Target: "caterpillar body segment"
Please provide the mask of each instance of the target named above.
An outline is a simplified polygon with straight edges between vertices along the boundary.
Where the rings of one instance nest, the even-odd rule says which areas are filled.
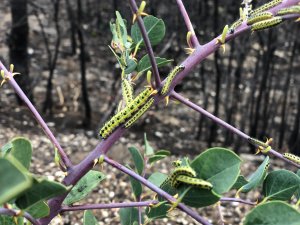
[[[251,15],[255,15],[256,14],[270,9],[282,3],[283,0],[275,0],[271,1],[257,8],[252,11]]]
[[[104,139],[108,137],[120,124],[122,124],[136,112],[142,105],[146,103],[147,99],[153,94],[153,89],[150,87],[148,87],[143,91],[135,98],[123,109],[115,115],[107,122],[104,125],[101,129],[99,133],[100,136]]]
[[[162,88],[161,93],[162,95],[166,95],[169,92],[170,86],[173,80],[176,76],[177,74],[183,70],[184,70],[185,67],[182,65],[178,66],[176,66],[169,74],[167,77],[167,79]]]
[[[154,98],[150,98],[130,119],[125,123],[125,127],[127,128],[129,127],[141,117],[153,104],[154,102]]]
[[[133,99],[133,90],[131,82],[125,78],[123,78],[122,81],[122,94],[124,101],[125,99],[126,105],[127,105],[131,104],[130,103]]]
[[[233,34],[238,27],[243,23],[243,19],[241,18],[232,23],[230,27],[229,28],[229,33],[232,34]]]
[[[196,172],[189,166],[178,166],[180,167],[176,167],[172,173],[170,177],[171,186],[175,187],[176,186],[175,184],[177,180],[177,178],[179,175],[183,175],[191,177],[196,177]]]
[[[213,187],[213,185],[209,182],[202,179],[196,178],[191,177],[183,175],[179,175],[174,183],[174,187],[176,188],[177,187],[181,184],[185,184],[192,185],[192,186],[201,188],[211,190]]]
[[[252,31],[257,31],[273,27],[279,24],[283,21],[281,17],[277,16],[275,17],[274,17],[270,19],[264,20],[253,24],[251,28]]]
[[[274,15],[270,12],[261,12],[250,16],[247,20],[247,25],[251,25],[255,23],[269,19],[271,19],[273,16]]]
[[[300,157],[290,153],[285,153],[284,152],[283,157],[288,159],[293,162],[299,165],[300,165]]]
[[[300,14],[300,6],[294,6],[290,7],[284,8],[278,11],[277,14],[279,16],[291,14]]]

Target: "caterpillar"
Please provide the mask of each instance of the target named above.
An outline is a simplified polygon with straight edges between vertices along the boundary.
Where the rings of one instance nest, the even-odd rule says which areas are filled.
[[[282,18],[277,16],[275,17],[273,17],[273,18],[258,22],[253,24],[251,28],[252,31],[256,31],[264,29],[270,28],[279,24],[282,22]]]
[[[252,15],[265,11],[278,5],[281,3],[282,3],[283,0],[274,0],[272,1],[267,3],[253,10],[251,14]]]
[[[152,95],[153,91],[152,87],[148,87],[143,91],[135,98],[123,109],[115,115],[107,122],[104,125],[99,132],[100,137],[104,139],[108,137],[119,125],[123,123],[135,113],[141,106],[145,104],[147,99]]]
[[[293,162],[299,165],[300,165],[300,157],[290,153],[285,153],[284,152],[283,157],[288,159]]]
[[[241,18],[239,19],[234,22],[233,23],[229,28],[229,33],[232,34],[233,34],[236,29],[243,23],[243,19]]]
[[[201,188],[210,190],[211,189],[213,188],[213,185],[209,182],[202,179],[190,177],[183,175],[179,175],[174,183],[174,187],[176,188],[177,187],[182,183],[190,185]]]
[[[267,19],[271,19],[273,16],[274,15],[270,12],[261,12],[250,16],[247,20],[247,25],[251,25],[258,22],[263,21]]]
[[[184,70],[185,67],[182,65],[178,66],[176,66],[169,74],[167,77],[166,81],[163,86],[161,92],[162,95],[166,95],[169,92],[170,86],[172,82],[175,77],[180,71]]]
[[[126,105],[130,105],[129,104],[133,99],[133,89],[130,81],[125,78],[123,78],[122,81],[121,86],[122,84],[122,95],[126,103]]]
[[[182,162],[181,160],[175,160],[177,161],[173,161],[172,164],[173,166],[177,167],[181,166]]]
[[[176,167],[173,172],[172,172],[170,176],[170,180],[171,186],[176,187],[177,178],[179,175],[183,175],[191,177],[196,177],[196,173],[194,169],[193,169],[189,166],[179,166],[181,167]]]
[[[154,98],[150,98],[130,119],[125,123],[125,127],[127,128],[129,127],[135,122],[150,108],[154,102]]]
[[[300,6],[291,6],[293,7],[284,8],[278,11],[277,14],[277,15],[281,15],[294,14],[300,14]]]

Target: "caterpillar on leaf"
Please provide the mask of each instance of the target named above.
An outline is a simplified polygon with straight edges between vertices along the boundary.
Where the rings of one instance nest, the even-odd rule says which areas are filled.
[[[187,184],[192,186],[201,188],[210,190],[211,189],[213,188],[213,185],[209,182],[202,179],[190,177],[183,175],[179,175],[174,183],[174,187],[178,187],[181,184]]]

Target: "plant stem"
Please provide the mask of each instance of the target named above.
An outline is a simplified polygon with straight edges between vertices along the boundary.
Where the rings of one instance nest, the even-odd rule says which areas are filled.
[[[187,27],[188,31],[190,31],[192,33],[191,40],[193,44],[194,48],[195,46],[199,46],[200,44],[197,38],[191,22],[188,14],[182,1],[183,0],[176,0],[177,2],[178,7],[181,13]]]
[[[20,210],[9,209],[5,208],[0,208],[0,215],[16,216],[16,217],[20,216],[25,218],[29,221],[34,225],[40,225],[40,223],[28,213],[26,212],[23,213],[25,214],[19,215],[20,211]]]
[[[117,203],[99,204],[90,204],[82,205],[70,206],[66,206],[62,207],[61,212],[70,211],[75,211],[93,209],[107,209],[118,208],[137,207],[146,207],[152,204],[156,204],[159,202],[155,200],[151,200],[153,201],[135,202],[127,202]]]
[[[237,202],[241,203],[255,206],[257,203],[255,202],[253,202],[237,198],[232,198],[224,197],[219,200],[222,202]]]
[[[45,133],[48,137],[52,143],[57,149],[62,161],[66,167],[68,169],[72,167],[72,164],[70,160],[66,154],[53,134],[45,122],[36,109],[19,86],[11,74],[2,63],[0,60],[0,68],[5,71],[5,75],[9,77],[8,83],[11,85],[17,94],[27,106],[29,109],[33,114],[36,120],[41,126]]]
[[[150,61],[152,68],[153,73],[155,78],[155,86],[156,88],[160,87],[161,83],[161,81],[157,65],[156,66],[156,61],[155,59],[153,50],[148,36],[147,33],[143,20],[141,17],[142,16],[137,16],[137,22],[141,32],[145,45]],[[129,0],[130,8],[131,6],[132,13],[137,15],[138,9],[137,5],[135,0]]]

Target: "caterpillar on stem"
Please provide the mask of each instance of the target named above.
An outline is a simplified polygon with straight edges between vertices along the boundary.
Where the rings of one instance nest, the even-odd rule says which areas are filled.
[[[243,19],[241,18],[239,19],[234,22],[233,23],[229,28],[229,33],[232,34],[233,34],[238,27],[243,23]]]
[[[291,14],[300,14],[300,6],[294,6],[290,7],[284,8],[278,11],[277,14],[279,16]]]
[[[284,153],[283,156],[284,158],[288,159],[293,162],[299,165],[300,165],[300,157],[290,153]]]
[[[280,2],[281,4],[283,0],[274,0],[272,1],[267,3],[257,8],[252,11],[251,15],[255,15],[256,14],[270,9],[280,4]]]
[[[167,79],[162,88],[161,93],[163,95],[165,95],[169,92],[170,86],[173,80],[176,76],[177,74],[183,70],[184,70],[185,67],[182,65],[178,66],[177,66],[168,74]]]
[[[274,16],[273,15],[271,12],[261,12],[250,16],[247,20],[247,25],[251,25],[255,23],[260,22],[265,20],[270,19]]]
[[[264,20],[253,24],[251,28],[252,31],[257,31],[273,27],[279,24],[283,21],[281,17],[275,16],[277,17],[274,17],[270,19]]]
[[[122,94],[123,98],[125,101],[126,105],[129,105],[130,103],[133,99],[133,88],[131,82],[125,78],[123,78],[121,83],[122,89]]]

